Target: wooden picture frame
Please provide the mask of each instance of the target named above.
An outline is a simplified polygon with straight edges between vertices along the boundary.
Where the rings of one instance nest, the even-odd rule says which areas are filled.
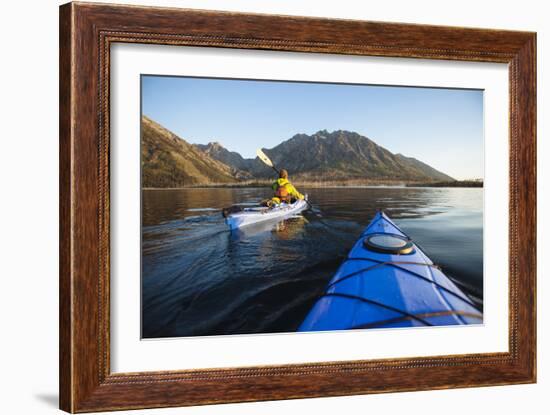
[[[70,3],[60,7],[60,408],[69,412],[83,412],[328,396],[525,383],[536,382],[535,272],[536,266],[536,33],[343,20],[98,4]],[[110,46],[116,42],[268,50],[507,63],[509,67],[510,143],[509,302],[509,352],[413,358],[294,364],[273,366],[135,373],[110,373],[109,274],[110,267],[109,176],[109,78]]]

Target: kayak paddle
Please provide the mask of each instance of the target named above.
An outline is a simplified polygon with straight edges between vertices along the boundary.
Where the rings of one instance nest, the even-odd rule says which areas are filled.
[[[275,167],[273,163],[265,153],[260,149],[258,149],[256,153],[259,158],[263,163],[272,168],[279,174],[279,170]]]

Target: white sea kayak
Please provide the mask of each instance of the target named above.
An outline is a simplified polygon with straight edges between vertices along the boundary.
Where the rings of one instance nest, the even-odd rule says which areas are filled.
[[[285,219],[298,214],[308,208],[308,204],[307,200],[298,200],[292,204],[282,203],[270,208],[266,207],[257,207],[245,208],[241,211],[229,214],[224,220],[231,230],[242,228],[242,227],[267,221]]]

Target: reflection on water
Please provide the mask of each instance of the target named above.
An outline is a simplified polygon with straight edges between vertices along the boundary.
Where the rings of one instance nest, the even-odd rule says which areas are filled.
[[[314,210],[278,223],[266,223],[246,227],[237,232],[229,232],[220,213],[222,208],[233,204],[254,205],[270,195],[269,189],[208,189],[144,190],[142,202],[142,334],[144,338],[295,331],[359,235],[378,209],[384,209],[396,222],[481,308],[483,295],[483,189],[407,188],[361,188],[300,189],[309,193]]]

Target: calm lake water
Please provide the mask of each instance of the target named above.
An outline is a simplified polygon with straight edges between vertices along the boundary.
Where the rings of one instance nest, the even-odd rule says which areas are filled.
[[[271,195],[270,190],[253,188],[227,189],[143,190],[142,212],[142,334],[143,338],[279,332],[295,331],[358,237],[378,209],[383,209],[474,301],[481,310],[483,302],[483,188],[359,188],[299,189],[308,193],[314,209],[278,224],[255,227],[239,232],[229,232],[221,215],[221,208],[235,204],[255,204]]]

